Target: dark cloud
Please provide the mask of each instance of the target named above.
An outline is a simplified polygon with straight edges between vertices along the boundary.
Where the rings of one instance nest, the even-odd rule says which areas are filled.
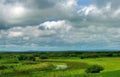
[[[49,0],[41,0],[43,1],[39,0],[27,0],[22,2],[25,3],[24,5],[31,8],[42,8],[40,9],[50,8],[54,6],[55,4],[55,3]]]
[[[3,0],[5,1],[2,0],[1,3],[6,4],[4,5],[10,4],[14,5],[18,3],[25,6],[29,8],[39,8],[43,9],[52,7],[56,4],[52,1],[48,0],[41,0],[43,1],[39,0]]]
[[[70,20],[73,15],[74,17],[74,13],[72,12],[76,12],[73,10],[76,8],[76,4],[75,2],[77,1],[71,0],[70,0],[70,4],[69,1],[65,0],[67,1],[60,0],[62,1],[56,0],[57,1],[51,0],[41,0],[43,1],[39,0],[2,0],[0,4],[1,8],[0,6],[1,11],[0,12],[3,12],[0,15],[1,15],[0,22],[2,22],[2,24],[6,24],[7,25],[6,28],[8,25],[8,29],[10,27],[19,26],[34,25],[35,25],[39,24],[42,20],[46,20],[52,17],[53,18],[61,19],[65,20],[64,19],[68,20],[70,17]],[[10,11],[13,10],[14,12],[13,8],[18,6],[21,6],[25,8],[25,14],[23,16],[19,17],[16,15],[11,14]],[[4,26],[0,26],[2,30],[3,27]],[[4,22],[1,21],[5,20],[4,21]]]

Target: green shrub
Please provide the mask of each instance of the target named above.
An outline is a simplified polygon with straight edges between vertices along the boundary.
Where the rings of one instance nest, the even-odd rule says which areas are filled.
[[[46,66],[42,66],[44,67],[39,70],[43,71],[51,71],[55,69],[55,66],[52,64],[48,64],[50,63],[46,64]]]
[[[103,70],[105,69],[101,66],[99,65],[91,65],[93,66],[89,66],[86,70],[85,72],[88,73],[98,73]]]
[[[33,64],[37,64],[37,62],[33,61],[25,61],[21,63],[29,65]]]
[[[84,56],[80,56],[81,60],[82,59],[86,58]]]
[[[48,56],[46,55],[42,55],[41,54],[40,59],[48,59]]]
[[[1,65],[0,67],[0,71],[1,70],[7,69],[7,67],[3,65]]]
[[[35,57],[33,56],[20,55],[18,58],[19,61],[24,60],[26,60],[35,61]]]
[[[2,58],[0,55],[0,60]]]
[[[30,56],[29,55],[28,60],[35,61],[36,60],[34,56]]]
[[[100,56],[96,53],[92,53],[88,54],[84,54],[80,56],[81,59],[88,58],[98,58]]]
[[[87,63],[81,62],[65,62],[67,65],[69,70],[70,69],[84,69],[89,66]]]
[[[26,60],[27,58],[28,57],[24,55],[20,55],[19,57],[18,55],[18,60],[22,61],[20,60]]]
[[[110,57],[114,56],[113,55],[113,53],[106,53],[105,56]]]

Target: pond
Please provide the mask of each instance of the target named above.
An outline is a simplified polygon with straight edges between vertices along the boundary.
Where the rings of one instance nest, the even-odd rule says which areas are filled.
[[[68,66],[64,64],[65,65],[58,65],[56,66],[56,70],[64,70],[68,68]]]

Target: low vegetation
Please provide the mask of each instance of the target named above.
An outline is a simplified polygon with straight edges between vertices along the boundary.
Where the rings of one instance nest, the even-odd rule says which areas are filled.
[[[89,53],[85,52],[86,53],[80,52],[43,52],[39,53],[35,52],[37,53],[0,53],[0,77],[120,77],[120,52],[90,52],[92,53],[88,52]],[[112,76],[111,74],[112,72]]]
[[[93,65],[89,66],[86,70],[86,73],[101,73],[99,72],[104,70],[104,68],[102,66],[98,65]]]

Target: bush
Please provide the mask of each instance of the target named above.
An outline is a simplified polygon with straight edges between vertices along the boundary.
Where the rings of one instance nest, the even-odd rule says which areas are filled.
[[[35,61],[35,57],[34,56],[30,56],[20,55],[18,58],[18,60],[22,61],[20,60],[26,60]]]
[[[7,67],[3,65],[1,65],[0,67],[0,71],[1,70],[7,69]]]
[[[111,57],[113,56],[113,53],[106,53],[106,55],[104,56]]]
[[[42,55],[41,54],[40,59],[48,59],[48,56],[46,55]]]
[[[91,58],[98,58],[100,56],[96,53],[93,53],[88,56]]]
[[[86,58],[84,56],[80,56],[81,60],[82,59]]]
[[[98,58],[100,56],[96,53],[92,53],[88,54],[84,54],[80,56],[81,59],[88,58]]]
[[[35,61],[36,60],[34,56],[30,56],[29,55],[28,60]]]
[[[103,70],[105,69],[101,66],[97,65],[91,65],[93,66],[89,66],[86,70],[86,73],[98,73]]]
[[[45,67],[44,65],[41,69],[40,67],[40,71],[51,71],[55,69],[55,66],[52,64],[47,63],[49,64],[47,64],[46,62]]]
[[[27,58],[28,57],[24,55],[20,55],[18,58],[18,60],[22,61],[20,60],[26,60]]]
[[[0,55],[0,60],[2,58]]]
[[[87,63],[81,62],[63,62],[67,64],[69,70],[70,69],[84,69],[89,66]]]

